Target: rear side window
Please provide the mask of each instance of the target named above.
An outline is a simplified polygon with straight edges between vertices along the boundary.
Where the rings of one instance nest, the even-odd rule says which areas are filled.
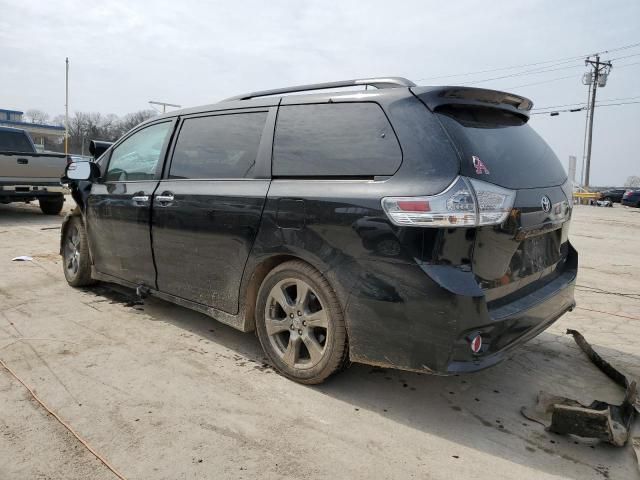
[[[526,123],[524,118],[498,109],[460,105],[449,105],[436,109],[437,115],[460,151],[462,157],[461,170],[463,175],[481,179],[512,189],[555,186],[563,183],[567,177],[563,167],[555,154],[543,139]],[[476,167],[473,157],[479,158],[486,169]]]
[[[12,152],[33,153],[34,150],[25,133],[21,132],[4,131],[0,130],[0,151]]]
[[[381,108],[376,103],[343,103],[335,104],[293,105],[280,107],[275,134],[272,171],[274,176],[360,176],[391,175],[395,173],[402,161],[402,153],[396,137],[387,118]]]
[[[267,118],[267,112],[251,112],[253,113],[229,114],[184,119],[174,151],[168,178],[179,179],[199,179],[244,178],[255,163],[262,132]]]

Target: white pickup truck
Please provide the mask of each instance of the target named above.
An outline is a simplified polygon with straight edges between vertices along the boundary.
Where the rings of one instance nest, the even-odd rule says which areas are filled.
[[[0,203],[27,202],[38,200],[43,213],[49,215],[58,215],[62,209],[64,201],[64,187],[60,184],[60,179],[64,172],[69,156],[55,153],[37,153],[29,133],[21,129],[5,127],[0,127]]]

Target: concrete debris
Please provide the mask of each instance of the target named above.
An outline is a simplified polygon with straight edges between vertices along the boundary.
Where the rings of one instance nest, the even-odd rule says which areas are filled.
[[[595,439],[607,442],[618,447],[624,446],[629,440],[635,416],[640,412],[640,398],[638,394],[637,382],[630,379],[598,354],[578,331],[569,329],[566,333],[571,335],[582,350],[597,367],[617,384],[625,388],[625,396],[623,402],[619,405],[613,405],[606,402],[595,400],[588,406],[566,397],[553,395],[543,391],[539,393],[536,405],[532,408],[524,407],[520,410],[526,418],[544,425],[547,430],[559,434],[568,434],[583,438]],[[640,437],[632,437],[631,443],[640,469]]]
[[[539,394],[537,404],[532,408],[523,407],[522,412],[524,416],[545,426],[549,431],[560,434],[571,434],[579,437],[596,439],[610,443],[616,446],[623,446],[627,443],[635,410],[628,398],[635,393],[635,382],[621,405],[613,405],[600,401],[595,401],[587,406],[566,397],[552,395],[542,390]]]

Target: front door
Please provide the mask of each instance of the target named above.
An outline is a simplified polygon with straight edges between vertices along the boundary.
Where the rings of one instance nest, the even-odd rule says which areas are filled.
[[[152,217],[153,248],[158,272],[158,290],[233,314],[238,312],[238,296],[244,268],[259,227],[262,211],[269,186],[269,173],[259,169],[269,165],[271,149],[271,134],[275,113],[274,108],[270,115],[268,111],[247,111],[239,113],[210,114],[184,118],[179,128],[170,164],[155,193]]]
[[[174,122],[166,121],[144,127],[134,132],[114,147],[101,179],[93,184],[87,201],[86,218],[89,242],[95,268],[100,273],[107,274],[132,283],[145,285],[155,289],[155,270],[151,248],[150,229],[151,202],[160,177],[160,172]]]

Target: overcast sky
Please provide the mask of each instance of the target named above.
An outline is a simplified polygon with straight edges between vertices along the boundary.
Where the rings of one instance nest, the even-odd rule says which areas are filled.
[[[555,65],[567,58],[615,48],[640,42],[640,1],[448,1],[284,1],[146,1],[83,0],[29,1],[0,0],[0,108],[21,110],[40,109],[54,116],[64,112],[64,57],[70,57],[70,111],[90,111],[119,114],[149,108],[148,100],[159,100],[189,106],[212,103],[235,93],[290,85],[369,76],[404,76],[421,84],[457,84],[508,75],[541,67],[530,67],[447,78],[434,77],[553,60],[546,72],[480,82],[476,86],[509,90],[532,98],[537,108],[586,101],[587,89],[579,80],[585,69],[582,59]],[[596,109],[591,184],[620,186],[629,175],[640,175],[640,103]],[[582,158],[585,112],[533,116],[530,124],[547,140],[566,166],[569,154]],[[616,60],[606,88],[599,91],[598,100],[638,97],[627,101],[640,101],[640,46],[602,55],[604,59],[635,55]]]

